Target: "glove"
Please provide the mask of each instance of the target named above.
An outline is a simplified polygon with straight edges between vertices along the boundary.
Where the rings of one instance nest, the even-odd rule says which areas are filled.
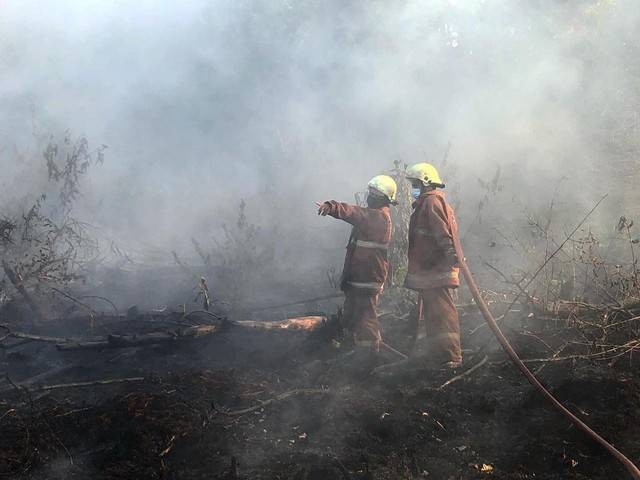
[[[453,244],[446,246],[444,252],[445,261],[447,266],[454,267],[459,267],[460,263],[459,258],[456,252]]]
[[[326,201],[321,204],[317,204],[319,208],[318,209],[318,215],[325,216],[329,214],[331,210],[332,206],[330,202]]]

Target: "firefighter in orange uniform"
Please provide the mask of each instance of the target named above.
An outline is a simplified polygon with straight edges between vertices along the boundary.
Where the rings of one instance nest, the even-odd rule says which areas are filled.
[[[442,363],[445,367],[456,368],[460,366],[462,359],[460,340],[460,330],[458,314],[454,303],[453,290],[459,286],[459,243],[457,226],[453,209],[446,203],[444,194],[441,190],[444,186],[436,169],[428,163],[418,163],[407,169],[407,178],[411,183],[412,195],[415,200],[409,228],[408,271],[404,286],[419,293],[422,313],[426,327],[426,341],[417,334],[417,342],[421,341],[427,345],[416,344],[418,350],[425,345],[431,359]]]
[[[352,333],[356,347],[367,347],[378,353],[381,336],[376,310],[379,296],[383,290],[389,270],[387,254],[392,233],[392,227],[389,204],[395,204],[397,185],[390,176],[380,175],[373,178],[368,184],[367,207],[361,207],[333,201],[326,201],[318,206],[318,214],[324,216],[328,215],[345,221],[353,226],[347,249],[341,283],[341,288],[346,296],[343,314],[346,328]]]

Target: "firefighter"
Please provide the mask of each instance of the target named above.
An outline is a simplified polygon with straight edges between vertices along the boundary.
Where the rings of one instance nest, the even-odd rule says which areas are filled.
[[[356,347],[363,347],[368,351],[379,352],[381,334],[376,310],[379,296],[383,290],[389,270],[387,254],[392,233],[392,227],[389,204],[395,204],[397,186],[393,178],[386,175],[379,175],[368,181],[367,208],[332,201],[318,203],[318,214],[324,216],[328,215],[345,221],[353,226],[347,249],[340,287],[346,295],[343,311],[345,326],[352,334]]]
[[[426,348],[430,359],[442,364],[445,368],[458,368],[462,361],[459,320],[454,301],[454,291],[459,285],[459,245],[457,225],[453,209],[449,206],[441,189],[445,187],[435,167],[427,163],[419,163],[407,168],[406,177],[411,183],[411,194],[414,200],[409,229],[408,270],[404,286],[419,293],[418,312],[418,331],[416,335],[416,352]],[[420,325],[426,326],[426,335],[420,335]]]

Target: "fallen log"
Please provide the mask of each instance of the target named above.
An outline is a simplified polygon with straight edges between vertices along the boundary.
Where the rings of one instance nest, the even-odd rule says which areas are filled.
[[[95,341],[78,341],[68,342],[56,344],[56,348],[61,351],[89,350],[96,349],[103,349],[112,348],[107,340],[97,340]]]
[[[110,349],[134,347],[172,342],[189,339],[199,338],[216,333],[220,328],[215,325],[198,325],[172,331],[155,332],[144,334],[118,335],[110,335],[98,339],[94,339],[87,341],[67,341],[57,344],[56,347],[61,351],[67,351],[105,349]]]
[[[42,342],[51,343],[56,343],[67,342],[71,340],[69,338],[61,337],[57,337],[38,335],[21,332],[16,332],[12,331],[9,335],[11,337],[22,339],[30,341]]]
[[[232,323],[234,325],[242,327],[266,330],[311,330],[322,324],[327,318],[323,316],[309,316],[305,317],[292,318],[279,321],[270,322],[258,321],[236,321]]]
[[[26,341],[55,343],[58,350],[63,351],[95,350],[125,348],[166,343],[198,338],[218,333],[223,326],[228,324],[224,322],[218,322],[214,324],[210,324],[187,326],[175,329],[146,333],[120,334],[112,334],[104,336],[83,338],[58,337],[11,331],[6,336]],[[249,321],[238,321],[230,324],[242,328],[272,331],[284,330],[303,331],[311,331],[327,320],[325,316],[309,316],[305,317],[287,319],[273,322]]]
[[[212,325],[199,325],[170,332],[158,332],[139,335],[108,335],[107,340],[110,345],[116,348],[121,348],[177,341],[175,340],[186,338],[196,338],[206,336],[215,333],[219,327]]]

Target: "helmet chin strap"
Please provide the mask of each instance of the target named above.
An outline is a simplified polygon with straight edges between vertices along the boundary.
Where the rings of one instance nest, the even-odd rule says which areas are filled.
[[[427,182],[423,182],[423,185],[428,188],[433,189],[437,188],[444,189],[446,184],[433,182],[430,181],[425,181]]]

